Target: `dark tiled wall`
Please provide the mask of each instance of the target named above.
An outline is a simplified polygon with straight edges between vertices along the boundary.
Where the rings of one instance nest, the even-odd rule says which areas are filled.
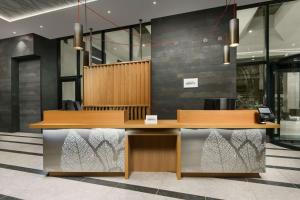
[[[19,130],[22,132],[38,132],[38,129],[29,129],[28,124],[42,120],[41,119],[41,92],[40,88],[41,84],[40,79],[40,59],[28,60],[19,62]]]
[[[151,21],[152,27],[152,110],[154,114],[158,114],[158,117],[162,119],[167,118],[176,118],[176,109],[213,109],[209,106],[214,105],[215,100],[217,105],[220,98],[231,99],[236,99],[236,52],[233,48],[231,54],[231,65],[223,65],[223,47],[225,43],[228,30],[228,23],[233,14],[231,6],[225,12],[225,7],[211,9],[154,19]],[[199,78],[199,88],[183,89],[183,78]]]
[[[19,110],[20,112],[19,103],[19,67],[20,62],[35,59],[40,59],[40,73],[37,73],[41,81],[40,85],[41,91],[41,110],[57,108],[57,49],[56,41],[49,40],[33,34],[0,40],[0,131],[19,131]]]

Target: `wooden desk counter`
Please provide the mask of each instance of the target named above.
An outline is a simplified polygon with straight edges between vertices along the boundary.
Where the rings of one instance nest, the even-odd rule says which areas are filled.
[[[238,128],[260,129],[273,128],[279,128],[280,126],[279,124],[273,123],[262,124],[254,123],[239,123],[239,120],[235,123],[228,123],[224,122],[214,123],[215,122],[207,123],[180,123],[175,120],[158,120],[158,124],[154,125],[146,125],[143,120],[132,120],[122,123],[87,123],[89,122],[81,123],[72,123],[66,122],[62,123],[50,122],[43,121],[41,122],[31,124],[29,128],[52,129],[75,128],[126,128],[124,129],[131,128],[155,129],[162,128],[227,128],[231,129]]]
[[[65,175],[72,172],[87,172],[124,173],[125,179],[129,177],[131,171],[162,171],[175,172],[179,180],[182,173],[186,175],[190,173],[194,175],[200,172],[206,174],[243,174],[263,173],[265,169],[264,160],[265,129],[272,128],[280,128],[277,123],[258,124],[255,120],[257,114],[255,110],[237,111],[185,111],[177,111],[177,120],[158,120],[158,124],[152,125],[146,125],[143,120],[129,120],[126,111],[45,111],[44,116],[44,121],[32,124],[29,127],[43,129],[44,170],[50,173]],[[252,144],[245,149],[254,148],[253,152],[259,152],[250,155],[256,158],[242,158],[253,160],[248,166],[241,160],[237,166],[230,166],[234,161],[228,161],[247,155],[239,145],[247,145]],[[101,163],[90,165],[99,161],[95,158],[103,156],[97,145],[110,143],[103,151],[111,151],[113,156],[103,167]],[[82,156],[75,145],[90,151],[86,158],[83,155],[83,163],[71,159]],[[226,148],[224,151],[230,152],[229,156],[224,154],[210,155],[217,151],[213,148]],[[219,159],[219,157],[229,162],[219,163],[209,161],[213,159]],[[124,151],[124,156],[117,155],[112,152]],[[94,154],[94,161],[90,162],[90,156]],[[227,165],[226,171],[221,167]],[[240,142],[231,142],[232,139]],[[119,160],[114,159],[116,155]]]
[[[260,124],[256,123],[255,116],[258,112],[255,110],[183,110],[178,110],[177,113],[178,120],[158,120],[158,124],[154,125],[146,125],[143,120],[128,120],[127,113],[124,111],[44,111],[44,121],[30,124],[30,128],[51,129],[76,128],[141,128],[145,129],[170,128],[227,128],[231,129],[238,128],[252,128],[256,129],[277,128],[281,127],[275,123]]]

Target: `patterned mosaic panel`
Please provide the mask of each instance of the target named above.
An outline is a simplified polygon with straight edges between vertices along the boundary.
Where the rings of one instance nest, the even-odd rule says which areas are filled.
[[[234,130],[220,129],[182,129],[182,166],[183,172],[195,172],[218,173],[258,173],[265,172],[265,131],[258,129],[238,129]]]
[[[45,152],[45,160],[47,164],[43,167],[48,171],[78,172],[124,172],[124,149],[125,129],[66,129],[64,130],[48,130],[44,131],[44,136],[46,135],[45,143],[55,145],[53,139],[48,140],[50,135],[51,139],[55,135],[64,132],[65,137],[58,139],[63,139],[62,144],[56,143],[56,148],[58,148],[56,159],[54,159]],[[47,151],[47,146],[44,150]]]

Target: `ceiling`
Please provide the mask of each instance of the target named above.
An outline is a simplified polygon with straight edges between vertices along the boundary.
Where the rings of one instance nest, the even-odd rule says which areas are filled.
[[[52,1],[46,0],[1,0],[0,13],[1,13],[0,18],[10,22],[16,21],[22,19],[27,18],[33,15],[39,15],[48,12],[50,12],[65,8],[71,7],[78,4],[78,0],[50,0]],[[91,0],[86,1],[91,3]]]
[[[54,38],[68,36],[73,34],[73,24],[76,19],[77,13],[76,0],[0,0],[0,39],[31,33],[35,33],[48,38]],[[153,18],[161,17],[181,13],[221,6],[224,6],[226,0],[156,0],[157,4],[153,4],[153,0],[87,0],[88,4],[88,27],[91,27],[95,30],[100,30],[135,24],[137,24],[139,19],[143,19],[144,22],[150,21]],[[237,0],[238,5],[246,5],[266,1],[264,0]],[[82,24],[84,21],[84,7],[82,4],[80,14]],[[109,15],[107,10],[111,10]]]

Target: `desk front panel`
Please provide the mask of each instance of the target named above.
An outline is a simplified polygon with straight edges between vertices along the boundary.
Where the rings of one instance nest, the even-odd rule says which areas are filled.
[[[183,173],[188,173],[192,172],[199,173],[261,173],[265,172],[265,129],[181,129],[182,145],[181,151],[182,151],[181,159]]]
[[[43,162],[45,172],[124,172],[125,129],[55,129],[53,130],[43,130],[44,152]]]

